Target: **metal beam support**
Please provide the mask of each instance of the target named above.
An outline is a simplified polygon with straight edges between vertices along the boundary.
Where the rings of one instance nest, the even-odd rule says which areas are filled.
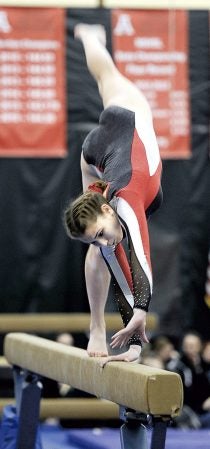
[[[41,447],[40,437],[38,432],[39,416],[40,402],[42,386],[39,376],[19,369],[15,367],[14,371],[15,387],[15,392],[17,405],[18,423],[18,427],[16,447],[18,449],[35,449],[36,444],[39,440],[39,445],[40,449]]]

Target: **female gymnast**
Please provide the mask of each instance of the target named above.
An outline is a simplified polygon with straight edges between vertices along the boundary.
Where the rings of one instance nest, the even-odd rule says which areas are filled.
[[[139,358],[142,343],[148,342],[145,330],[147,313],[152,291],[152,276],[147,219],[160,205],[162,197],[160,181],[161,173],[161,162],[153,125],[151,111],[147,101],[141,92],[117,70],[109,53],[106,48],[106,36],[104,28],[99,25],[78,24],[75,28],[75,37],[82,42],[89,71],[95,77],[105,110],[101,113],[98,126],[87,135],[82,148],[81,164],[83,187],[83,194],[69,204],[64,214],[65,226],[69,237],[90,244],[85,261],[85,276],[91,316],[90,329],[90,337],[87,349],[89,356],[103,357],[101,362],[102,366],[111,360],[133,361]],[[104,312],[110,281],[112,277],[115,288],[115,295],[124,325],[123,329],[114,334],[110,344],[111,348],[121,348],[126,345],[128,349],[121,354],[108,356]]]

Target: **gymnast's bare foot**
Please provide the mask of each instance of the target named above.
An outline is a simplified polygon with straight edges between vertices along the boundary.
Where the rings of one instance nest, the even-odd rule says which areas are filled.
[[[137,345],[131,345],[128,351],[125,352],[121,354],[110,356],[106,357],[100,361],[100,365],[102,368],[108,363],[113,361],[117,361],[134,362],[138,363],[140,362],[141,346]]]
[[[104,327],[104,330],[95,329],[90,332],[90,337],[87,349],[88,355],[91,357],[106,357],[108,356],[108,352],[106,342],[106,332]]]
[[[74,37],[79,39],[81,40],[86,39],[87,35],[90,34],[95,37],[100,41],[102,45],[106,46],[106,33],[105,29],[102,25],[98,24],[96,25],[92,25],[81,23],[80,23],[76,25],[74,29]]]

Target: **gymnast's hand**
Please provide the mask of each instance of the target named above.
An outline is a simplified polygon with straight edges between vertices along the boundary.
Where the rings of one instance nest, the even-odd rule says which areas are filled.
[[[139,363],[140,362],[141,346],[137,345],[131,345],[129,349],[125,352],[121,354],[113,355],[106,357],[101,358],[100,363],[101,368],[104,368],[105,365],[110,362],[117,361],[131,362],[135,362]]]
[[[118,347],[122,347],[126,345],[133,334],[138,333],[142,342],[149,343],[149,341],[147,337],[145,332],[146,320],[146,312],[143,310],[134,308],[133,312],[134,312],[133,316],[125,328],[119,331],[115,334],[112,337],[112,341],[110,345],[113,349]]]

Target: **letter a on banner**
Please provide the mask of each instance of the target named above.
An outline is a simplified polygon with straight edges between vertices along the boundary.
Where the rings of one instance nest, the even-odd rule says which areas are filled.
[[[66,116],[65,93],[65,10],[57,8],[0,8],[0,156],[11,157],[63,157],[66,153]]]
[[[11,31],[11,27],[8,20],[8,16],[6,12],[4,11],[0,11],[0,32],[7,33],[9,33]]]
[[[114,29],[114,34],[119,36],[126,35],[130,36],[134,34],[135,32],[135,31],[132,24],[130,15],[128,14],[120,14],[118,18],[118,20]]]

